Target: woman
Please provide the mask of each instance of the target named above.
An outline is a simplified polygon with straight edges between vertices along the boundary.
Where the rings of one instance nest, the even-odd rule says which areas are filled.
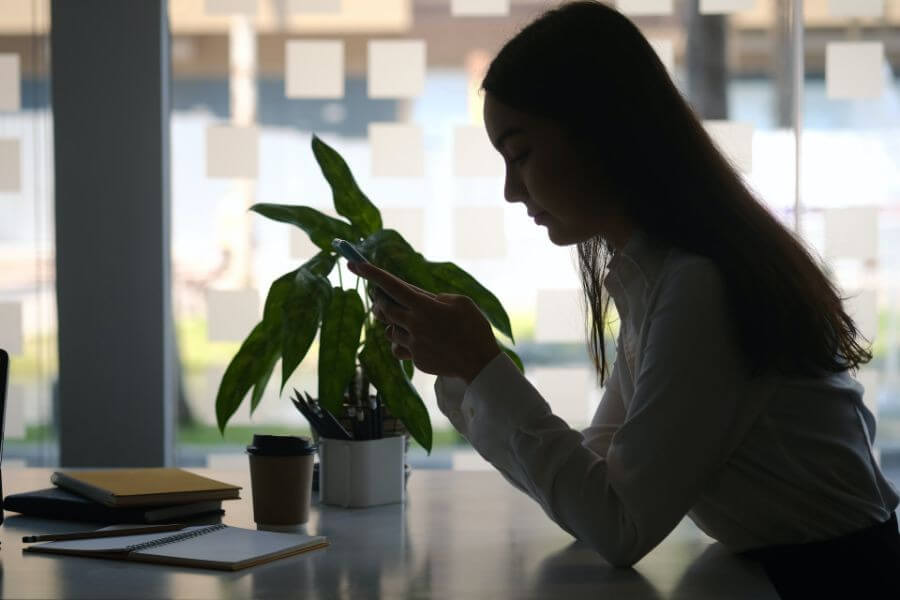
[[[637,28],[618,12],[597,2],[575,2],[547,12],[511,39],[493,60],[483,82],[485,129],[506,163],[505,198],[523,204],[556,245],[577,245],[583,288],[591,316],[590,351],[605,393],[589,428],[577,432],[560,419],[499,348],[486,319],[468,297],[427,293],[367,264],[350,268],[384,290],[375,294],[374,313],[387,325],[395,356],[413,360],[420,370],[438,375],[435,385],[439,406],[459,431],[512,484],[539,502],[549,517],[616,565],[629,567],[657,545],[685,515],[725,546],[761,560],[781,593],[810,593],[816,581],[832,593],[839,582],[828,577],[851,572],[854,591],[900,580],[900,538],[894,513],[899,497],[871,456],[875,420],[861,401],[863,389],[849,374],[871,358],[833,285],[802,244],[758,202],[716,148],[667,75],[666,70]],[[615,364],[609,371],[603,340],[608,304],[602,288],[613,298],[620,320]]]

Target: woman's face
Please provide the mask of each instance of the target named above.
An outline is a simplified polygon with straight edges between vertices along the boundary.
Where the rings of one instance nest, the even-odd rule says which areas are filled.
[[[491,142],[504,158],[506,169],[504,193],[507,202],[522,202],[536,223],[547,227],[549,237],[554,244],[561,246],[575,244],[599,235],[617,247],[624,244],[631,229],[618,201],[606,192],[595,160],[580,153],[564,130],[552,121],[516,110],[487,93],[484,106],[484,123]]]

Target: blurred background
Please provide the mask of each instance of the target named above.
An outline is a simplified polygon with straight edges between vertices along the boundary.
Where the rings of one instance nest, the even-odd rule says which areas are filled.
[[[308,433],[307,424],[272,382],[252,418],[245,402],[222,437],[215,426],[215,395],[226,365],[258,319],[269,284],[316,252],[301,232],[246,211],[255,202],[305,204],[333,214],[330,192],[309,149],[314,132],[344,156],[362,189],[382,211],[385,226],[397,229],[431,261],[453,260],[496,294],[511,316],[516,349],[529,378],[571,427],[586,427],[601,397],[588,358],[574,249],[555,247],[519,206],[503,200],[503,164],[483,133],[480,81],[492,56],[519,28],[556,3],[529,0],[170,0],[171,288],[177,355],[173,460],[180,466],[222,466],[247,460],[240,454],[254,432]],[[623,0],[615,4],[638,24],[701,119],[765,204],[814,249],[831,271],[864,334],[873,341],[874,360],[859,372],[867,405],[879,416],[876,446],[885,467],[900,470],[900,79],[900,0]],[[50,1],[5,0],[0,8],[0,345],[13,355],[4,458],[33,466],[59,465],[54,217],[54,151],[50,61]],[[490,469],[452,429],[435,404],[432,376],[418,371],[412,380],[428,406],[436,435],[431,456],[413,443],[409,463],[420,468]],[[287,385],[316,394],[317,343]]]

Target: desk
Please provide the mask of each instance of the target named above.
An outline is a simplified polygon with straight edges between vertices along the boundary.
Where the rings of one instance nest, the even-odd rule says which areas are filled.
[[[407,503],[351,510],[321,505],[315,499],[305,531],[330,538],[329,548],[232,573],[82,558],[22,554],[22,535],[97,528],[87,524],[31,519],[8,512],[1,533],[2,598],[302,598],[445,598],[451,600],[482,598],[626,598],[633,599],[778,598],[759,566],[729,554],[719,544],[710,542],[686,519],[664,541],[630,570],[616,569],[553,523],[534,501],[508,484],[497,472],[414,470],[409,478]],[[196,469],[198,473],[243,486],[242,500],[225,502],[225,524],[253,528],[249,471]],[[49,486],[50,469],[10,469],[3,472],[3,488],[7,494]]]

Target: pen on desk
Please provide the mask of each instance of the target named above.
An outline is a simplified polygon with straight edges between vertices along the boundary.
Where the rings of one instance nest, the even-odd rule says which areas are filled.
[[[69,533],[26,536],[22,538],[23,543],[29,543],[49,541],[59,541],[111,537],[149,533],[180,530],[184,528],[185,524],[166,524],[162,525],[123,528],[110,530],[99,530]]]
[[[370,397],[370,439],[376,439],[380,438],[377,431],[377,423],[378,419],[377,406],[377,396]]]

